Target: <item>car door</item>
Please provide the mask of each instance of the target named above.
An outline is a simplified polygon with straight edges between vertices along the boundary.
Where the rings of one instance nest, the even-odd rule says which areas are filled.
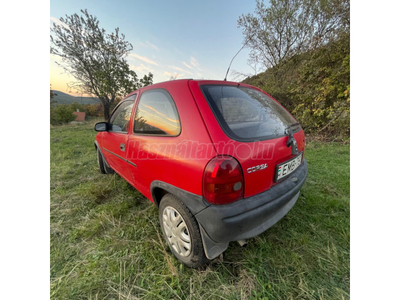
[[[176,146],[177,141],[176,137],[180,135],[181,129],[179,116],[173,99],[166,89],[152,89],[147,91],[142,92],[137,107],[135,115],[132,119],[134,123],[133,126],[133,134],[129,136],[129,152],[127,157],[131,164],[135,164],[135,167],[130,166],[134,182],[134,186],[147,197],[150,197],[150,185],[154,178],[167,181],[165,178],[173,176],[174,168],[174,158],[167,158],[165,153],[170,153],[170,150]]]
[[[132,130],[131,127],[131,117],[132,111],[135,101],[136,95],[133,95],[120,103],[116,108],[112,114],[109,121],[109,129],[103,134],[102,148],[102,152],[111,168],[115,171],[122,177],[129,182],[132,183],[132,177],[129,169],[127,166],[126,156],[128,144],[127,143],[129,134]]]

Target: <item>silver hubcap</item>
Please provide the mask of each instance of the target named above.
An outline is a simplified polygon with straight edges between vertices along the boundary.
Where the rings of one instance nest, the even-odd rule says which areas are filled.
[[[189,255],[191,250],[190,235],[185,222],[180,214],[172,207],[169,206],[164,209],[163,214],[163,225],[165,233],[172,248],[180,255],[185,257]]]

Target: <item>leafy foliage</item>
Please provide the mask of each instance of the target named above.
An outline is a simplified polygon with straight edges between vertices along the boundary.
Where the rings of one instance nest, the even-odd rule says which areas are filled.
[[[305,1],[289,0],[270,1],[271,5],[268,9],[258,0],[256,15],[242,16],[239,20],[239,26],[243,26],[245,38],[250,39],[249,46],[252,50],[250,60],[254,62],[254,57],[263,62],[267,71],[247,78],[243,82],[257,86],[266,91],[279,101],[298,119],[307,133],[322,133],[336,139],[348,139],[350,132],[350,58],[349,5],[348,0],[309,0]]]
[[[272,68],[277,66],[280,62],[302,53],[319,47],[337,38],[343,31],[348,32],[349,28],[349,0],[270,0],[270,7],[266,7],[262,0],[256,0],[256,11],[252,14],[242,15],[238,21],[238,27],[242,28],[242,32],[244,36],[246,45],[251,49],[250,56],[250,63],[255,64],[262,63],[265,68]]]
[[[252,77],[247,78],[242,82],[257,86],[269,93],[287,108],[302,125],[306,133],[323,133],[337,139],[347,139],[350,133],[350,51],[349,38],[346,34],[339,41],[333,42],[316,50],[301,54],[284,63],[279,64],[276,68],[271,69]]]
[[[66,123],[75,120],[76,116],[69,117],[72,113],[76,111],[85,112],[86,117],[103,117],[103,109],[101,104],[80,104],[76,102],[68,105],[64,104],[60,104],[56,106],[51,106],[50,110],[51,122],[52,125],[58,125]],[[113,109],[117,102],[110,107]]]
[[[54,91],[50,89],[50,100],[54,100],[52,99],[58,94],[54,93]]]
[[[73,121],[77,118],[76,117],[73,113],[73,112],[72,108],[66,105],[58,105],[55,107],[50,109],[50,124],[55,125],[59,125]]]
[[[56,99],[55,101],[54,98],[56,96],[58,95],[51,89],[51,84],[50,86],[50,108],[52,109],[57,103]]]
[[[325,133],[332,134],[332,136],[349,136],[350,132],[350,54],[349,39],[345,36],[343,39],[320,49],[311,55],[310,59],[303,61],[298,68],[299,76],[295,81],[295,85],[289,91],[291,98],[297,102],[293,112],[302,122],[303,126],[311,131],[318,132],[325,130]]]
[[[114,32],[108,35],[104,29],[99,28],[99,21],[85,10],[81,10],[83,15],[74,14],[65,18],[60,18],[61,26],[53,22],[52,35],[50,35],[51,45],[50,52],[60,57],[63,62],[58,64],[68,73],[77,80],[70,86],[85,94],[89,94],[97,96],[103,105],[105,119],[109,119],[110,108],[117,97],[121,97],[136,89],[146,85],[152,84],[153,75],[150,73],[139,80],[137,75],[134,71],[130,69],[129,65],[125,58],[128,53],[132,50],[132,45],[126,40],[124,35],[119,33],[119,28],[116,28]]]

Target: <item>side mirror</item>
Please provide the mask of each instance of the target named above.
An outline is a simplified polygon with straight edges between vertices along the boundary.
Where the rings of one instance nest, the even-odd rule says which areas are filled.
[[[108,123],[106,122],[99,122],[95,124],[94,129],[94,130],[98,132],[102,132],[107,131]]]

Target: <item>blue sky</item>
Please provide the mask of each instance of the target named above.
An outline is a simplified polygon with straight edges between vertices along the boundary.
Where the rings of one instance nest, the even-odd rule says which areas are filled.
[[[174,75],[183,78],[223,79],[231,59],[242,46],[243,38],[241,31],[237,26],[237,21],[240,15],[254,12],[256,0],[206,1],[98,1],[85,0],[77,1],[70,1],[50,0],[50,25],[67,14],[80,13],[80,9],[88,9],[89,13],[96,16],[100,22],[99,26],[110,32],[119,27],[121,33],[125,34],[127,40],[133,45],[133,49],[127,59],[133,70],[141,77],[149,72],[154,73],[154,82],[159,82],[167,80]],[[51,79],[52,89],[67,91],[66,83],[74,79],[62,73],[62,70],[55,65],[56,57],[51,56],[50,61]],[[241,79],[233,76],[232,70],[247,74],[254,74],[253,69],[247,65],[249,50],[244,48],[233,62],[228,80]]]

